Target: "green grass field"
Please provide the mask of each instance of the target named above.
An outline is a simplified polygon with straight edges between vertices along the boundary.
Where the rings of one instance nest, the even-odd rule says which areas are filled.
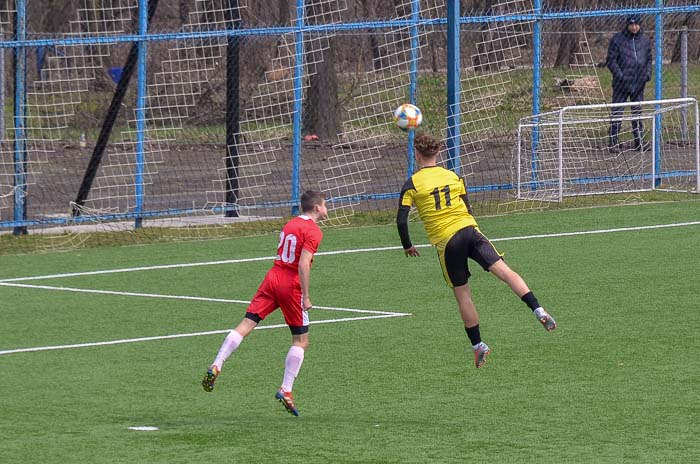
[[[481,219],[481,226],[559,322],[557,331],[547,334],[507,287],[472,264],[472,286],[481,317],[482,335],[493,351],[485,367],[476,371],[451,291],[444,285],[434,250],[423,248],[421,258],[404,258],[394,226],[327,230],[312,273],[312,301],[319,306],[408,314],[407,316],[341,321],[380,314],[315,308],[311,320],[328,322],[311,326],[310,346],[294,390],[301,417],[292,417],[274,400],[290,338],[286,327],[255,331],[227,363],[213,393],[203,392],[199,382],[224,337],[223,333],[21,352],[15,350],[222,331],[239,322],[246,304],[213,300],[249,300],[272,261],[244,261],[273,255],[278,235],[204,242],[87,249],[68,253],[0,257],[0,458],[1,462],[72,463],[82,462],[165,463],[216,462],[265,463],[511,463],[689,463],[700,458],[700,358],[698,276],[700,257],[700,201],[679,202],[532,213]],[[223,261],[228,263],[147,269],[140,267]],[[411,225],[415,243],[426,243],[420,224]],[[130,426],[156,426],[159,431],[132,431]],[[280,324],[277,313],[262,325]],[[603,233],[546,235],[619,229]],[[646,226],[693,223],[674,227],[646,228]],[[202,300],[168,298],[164,296],[198,297]],[[121,269],[129,272],[82,273]],[[16,279],[52,275],[41,279]]]

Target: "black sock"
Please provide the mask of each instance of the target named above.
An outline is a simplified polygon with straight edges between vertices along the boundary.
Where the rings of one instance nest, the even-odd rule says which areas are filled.
[[[480,331],[479,328],[479,324],[476,325],[472,327],[465,327],[466,332],[468,337],[470,341],[473,346],[479,344],[481,341]]]
[[[521,297],[521,300],[526,303],[529,308],[533,311],[539,307],[540,307],[540,305],[537,299],[534,295],[532,291],[531,291]]]

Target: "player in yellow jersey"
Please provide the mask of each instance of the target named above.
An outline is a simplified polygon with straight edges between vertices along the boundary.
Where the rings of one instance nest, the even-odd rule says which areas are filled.
[[[406,256],[416,257],[420,254],[409,238],[408,219],[411,206],[415,206],[422,221],[431,244],[436,247],[445,280],[453,290],[467,335],[472,345],[476,368],[482,367],[491,349],[481,340],[478,314],[473,302],[468,281],[470,274],[467,258],[475,260],[484,270],[488,271],[509,285],[513,292],[524,301],[547,331],[552,331],[557,327],[555,321],[541,306],[521,276],[508,266],[490,241],[482,234],[472,213],[464,181],[453,172],[437,166],[437,156],[442,146],[441,142],[426,134],[417,134],[414,140],[416,159],[421,169],[409,178],[402,188],[397,216],[398,231]]]

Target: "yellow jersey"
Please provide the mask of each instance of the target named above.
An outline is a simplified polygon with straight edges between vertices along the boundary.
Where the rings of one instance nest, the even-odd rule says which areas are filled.
[[[466,195],[466,189],[463,179],[450,170],[437,166],[423,168],[413,175],[406,182],[401,191],[399,207],[410,207],[415,205],[431,244],[435,244],[451,236],[459,230],[469,226],[477,226],[476,220],[469,212],[465,201]]]

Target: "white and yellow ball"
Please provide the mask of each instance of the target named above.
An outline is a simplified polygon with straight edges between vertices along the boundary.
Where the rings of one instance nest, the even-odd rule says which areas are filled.
[[[394,119],[397,126],[404,131],[413,130],[420,126],[423,118],[421,110],[417,106],[407,103],[403,103],[394,111]]]

